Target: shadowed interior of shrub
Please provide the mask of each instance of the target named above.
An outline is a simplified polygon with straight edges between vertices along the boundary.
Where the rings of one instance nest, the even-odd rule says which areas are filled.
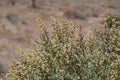
[[[87,35],[83,35],[83,31],[82,33],[81,27],[77,26],[73,23],[68,21],[62,20],[64,21],[58,21],[54,19],[52,19],[51,24],[51,32],[49,33],[46,27],[40,21],[40,34],[38,40],[34,43],[32,48],[31,51],[27,52],[25,51],[21,52],[21,55],[22,59],[13,64],[11,64],[9,68],[9,73],[6,75],[12,80],[119,80],[120,78],[120,27],[114,27],[108,28],[111,26],[107,25],[104,25],[109,27],[106,27],[101,31],[96,33],[94,31]],[[114,25],[114,22],[113,24],[110,25]]]

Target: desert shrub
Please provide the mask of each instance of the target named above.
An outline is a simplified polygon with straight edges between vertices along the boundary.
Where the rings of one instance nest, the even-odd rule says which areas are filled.
[[[82,12],[78,11],[70,10],[68,10],[64,12],[64,16],[68,18],[77,19],[85,20],[86,18],[84,14]]]
[[[111,28],[114,27],[119,27],[120,29],[120,17],[117,17],[119,16],[109,14],[109,16],[108,14],[104,22],[105,27]]]
[[[60,21],[52,20],[51,27],[52,28],[51,32],[48,32],[47,27],[41,24],[40,29],[40,34],[38,39],[34,44],[30,52],[22,52],[22,56],[21,54],[22,59],[13,64],[10,65],[9,73],[6,75],[12,80],[119,80],[120,78],[120,29],[117,27],[109,28],[105,28],[102,32],[98,32],[97,36],[95,32],[90,32],[92,33],[84,36],[83,35],[81,28],[70,22],[64,21]]]
[[[1,80],[1,78],[3,78],[5,74],[5,69],[4,71],[3,66],[0,62],[0,79]]]

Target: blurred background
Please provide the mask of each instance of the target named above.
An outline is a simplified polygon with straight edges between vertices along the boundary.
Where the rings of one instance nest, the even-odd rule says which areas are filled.
[[[8,64],[13,62],[19,58],[18,55],[19,51],[22,50],[28,50],[30,47],[31,41],[35,40],[37,35],[39,31],[39,24],[38,19],[41,19],[47,22],[49,22],[50,17],[52,16],[57,19],[61,19],[66,18],[64,19],[75,21],[77,25],[81,25],[84,32],[86,33],[93,29],[94,28],[99,29],[101,28],[101,24],[107,14],[114,14],[118,16],[120,16],[120,0],[0,0],[0,71],[5,72],[9,71],[8,70]]]

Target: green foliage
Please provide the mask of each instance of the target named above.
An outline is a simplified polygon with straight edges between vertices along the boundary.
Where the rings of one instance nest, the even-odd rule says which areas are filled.
[[[115,27],[119,27],[120,29],[120,17],[118,17],[114,15],[108,15],[105,20],[104,22],[105,26],[106,27],[111,28]]]
[[[83,34],[80,27],[76,26],[72,23],[65,21],[60,21],[52,20],[51,26],[52,28],[51,32],[48,32],[47,28],[42,24],[41,23],[40,29],[40,33],[38,41],[35,42],[33,47],[30,52],[22,52],[22,60],[18,61],[10,66],[9,73],[7,76],[13,80],[119,80],[120,78],[120,31],[119,27],[107,28],[111,25],[107,25],[105,26],[109,26],[104,30],[98,33],[92,32],[89,35],[83,36]]]

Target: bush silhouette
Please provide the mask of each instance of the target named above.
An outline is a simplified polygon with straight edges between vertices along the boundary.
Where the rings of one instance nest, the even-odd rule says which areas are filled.
[[[13,64],[10,65],[9,73],[6,75],[12,80],[119,80],[120,78],[120,29],[117,27],[106,28],[102,31],[97,34],[97,37],[95,32],[91,32],[91,34],[83,36],[83,34],[81,28],[72,23],[68,21],[57,21],[53,19],[51,24],[51,28],[52,28],[51,32],[49,33],[46,27],[42,24],[41,23],[40,30],[41,35],[40,33],[38,40],[34,43],[33,47],[30,52],[22,52],[22,56],[21,54],[22,59]],[[110,27],[110,24],[106,26]]]

